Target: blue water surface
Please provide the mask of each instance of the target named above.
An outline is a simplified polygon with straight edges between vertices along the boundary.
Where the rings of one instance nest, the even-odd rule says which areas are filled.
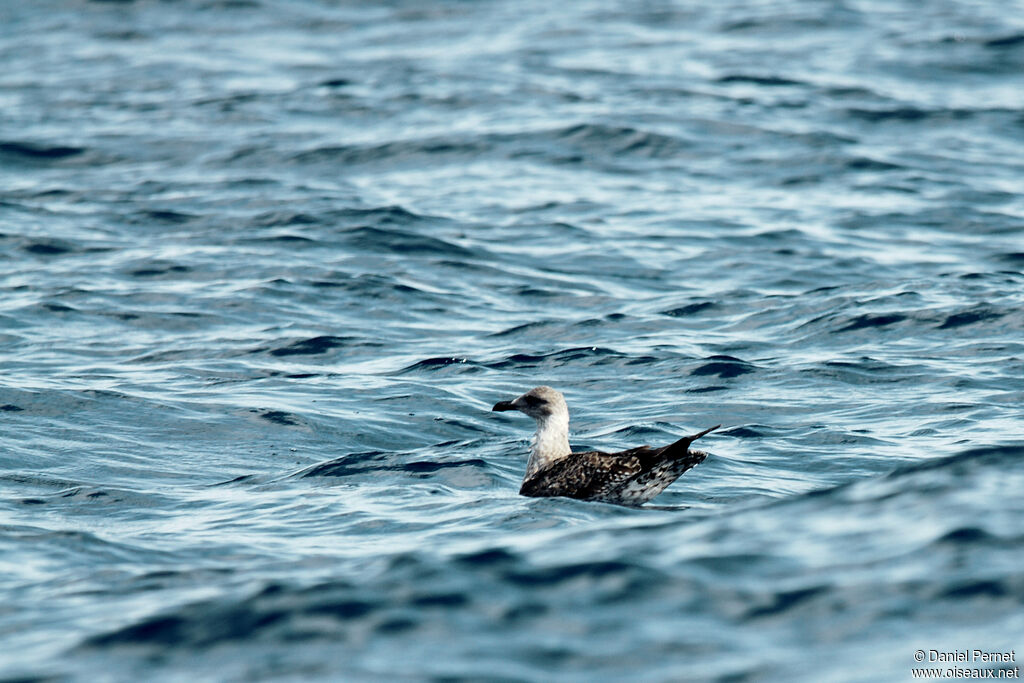
[[[813,0],[681,2],[139,0],[133,2],[3,2],[0,15],[0,680],[14,681],[489,680],[516,681],[910,681],[915,650],[1024,650],[1024,12],[1020,1]],[[712,455],[644,509],[518,495],[531,421],[489,407],[541,383],[561,388],[570,403],[574,447],[610,450],[665,442],[721,422],[724,428],[701,441]]]

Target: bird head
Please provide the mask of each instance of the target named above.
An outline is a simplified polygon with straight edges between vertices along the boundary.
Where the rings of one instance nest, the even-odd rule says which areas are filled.
[[[539,386],[510,401],[501,401],[493,406],[492,411],[508,411],[515,410],[523,413],[539,421],[545,421],[551,417],[564,414],[568,418],[568,410],[563,396],[559,391],[547,386]]]

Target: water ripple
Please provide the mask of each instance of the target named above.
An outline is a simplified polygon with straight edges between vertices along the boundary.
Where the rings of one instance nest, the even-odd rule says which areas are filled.
[[[1,679],[65,681],[96,670],[116,680],[552,680],[897,680],[907,676],[916,647],[1020,649],[1022,583],[1020,410],[1024,372],[1021,33],[1000,3],[757,3],[347,3],[307,0],[287,6],[256,2],[39,4],[9,2],[0,26],[0,106],[0,355]],[[518,496],[532,422],[489,407],[540,383],[556,386],[569,398],[573,447],[615,451],[720,423],[705,460],[644,509]]]

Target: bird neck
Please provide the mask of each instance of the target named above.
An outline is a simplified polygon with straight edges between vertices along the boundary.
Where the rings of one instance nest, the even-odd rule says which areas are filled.
[[[538,471],[571,453],[568,437],[568,427],[569,421],[568,412],[545,416],[537,419],[537,430],[532,440],[530,456],[527,467],[525,478],[529,478]]]

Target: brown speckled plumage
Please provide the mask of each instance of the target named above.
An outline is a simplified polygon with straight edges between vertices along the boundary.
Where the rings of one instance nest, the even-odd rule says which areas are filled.
[[[639,505],[653,498],[688,470],[700,463],[707,457],[707,452],[687,450],[689,445],[699,435],[687,437],[673,444],[660,448],[644,446],[617,453],[606,453],[595,451],[575,453],[554,463],[523,482],[519,494],[532,497],[561,496],[585,500],[596,500],[627,505]]]
[[[573,453],[568,448],[568,411],[561,393],[547,387],[539,387],[514,400],[497,403],[492,410],[518,410],[535,418],[538,425],[527,473],[520,490],[521,495],[535,497],[558,496],[628,505],[639,505],[655,497],[687,470],[702,462],[708,456],[705,452],[688,450],[692,442],[719,427],[713,427],[660,448],[644,446],[616,453],[605,453],[596,451]]]

